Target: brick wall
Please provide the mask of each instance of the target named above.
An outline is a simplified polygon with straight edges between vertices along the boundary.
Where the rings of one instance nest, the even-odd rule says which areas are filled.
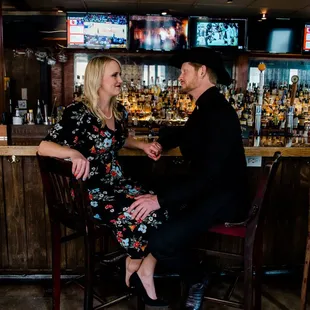
[[[63,105],[65,106],[72,102],[73,93],[74,89],[74,54],[68,54],[68,59],[66,63],[61,63],[57,62],[55,66],[52,67],[51,73],[52,95],[52,102],[54,102],[54,98],[57,97],[57,105]]]

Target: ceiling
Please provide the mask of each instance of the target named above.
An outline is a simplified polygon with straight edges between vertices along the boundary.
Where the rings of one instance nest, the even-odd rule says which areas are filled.
[[[3,6],[4,14],[17,14],[17,11],[45,11],[50,13],[57,14],[57,8],[60,7],[67,11],[83,11],[108,12],[136,14],[158,14],[162,10],[169,10],[171,15],[198,15],[218,17],[245,17],[258,16],[262,12],[267,12],[268,17],[306,18],[310,18],[310,4],[309,0],[296,0],[292,1],[276,0],[233,0],[233,4],[228,4],[226,0],[49,0],[3,0]]]

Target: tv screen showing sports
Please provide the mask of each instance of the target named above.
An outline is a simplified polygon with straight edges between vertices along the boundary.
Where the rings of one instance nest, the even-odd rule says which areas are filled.
[[[245,47],[245,42],[246,20],[240,20],[228,19],[219,20],[211,19],[204,17],[191,17],[191,46],[194,47],[226,48],[238,49],[243,50]]]
[[[170,51],[186,49],[188,44],[188,18],[167,16],[151,15],[144,16],[134,15],[130,17],[130,48],[133,50],[145,49],[143,50],[166,51]]]
[[[304,30],[303,45],[303,51],[309,53],[310,51],[310,23],[306,23],[308,24],[305,24]]]
[[[67,13],[67,37],[68,47],[79,48],[101,49],[120,48],[127,48],[128,24],[127,16],[125,15],[102,14],[96,13]]]

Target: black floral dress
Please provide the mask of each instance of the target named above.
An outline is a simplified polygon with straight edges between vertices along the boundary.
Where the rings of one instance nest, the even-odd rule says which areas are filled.
[[[51,129],[45,140],[55,142],[61,145],[72,147],[82,153],[90,161],[90,178],[86,181],[89,193],[90,203],[92,207],[93,213],[98,222],[110,226],[114,233],[120,245],[125,248],[131,257],[136,258],[143,258],[147,253],[148,236],[151,230],[156,228],[168,219],[168,212],[161,209],[149,215],[142,221],[133,220],[127,210],[134,200],[135,196],[153,192],[142,188],[140,185],[128,178],[124,177],[121,167],[117,159],[117,151],[123,147],[126,137],[126,130],[125,126],[128,114],[125,108],[121,104],[118,107],[123,116],[121,120],[115,122],[115,132],[106,126],[102,128],[100,120],[91,113],[83,103],[73,103],[67,107],[64,111],[62,119]]]

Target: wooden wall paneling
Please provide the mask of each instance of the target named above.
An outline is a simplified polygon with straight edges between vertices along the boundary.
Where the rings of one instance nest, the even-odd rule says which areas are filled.
[[[66,269],[72,270],[76,270],[79,263],[77,257],[77,250],[80,242],[79,241],[83,240],[82,236],[81,238],[75,239],[70,241],[66,243]],[[66,234],[69,235],[73,233],[74,233],[74,231],[70,229],[67,228],[66,230]],[[82,247],[84,246],[82,242]]]
[[[64,102],[62,102],[62,105],[66,106],[70,104],[72,102],[74,89],[74,53],[69,53],[67,62],[65,63],[63,67],[64,73]]]
[[[293,230],[292,237],[292,241],[296,250],[291,252],[291,262],[292,264],[296,261],[301,263],[299,264],[303,264],[305,255],[303,247],[305,247],[306,242],[307,238],[308,227],[307,223],[308,213],[307,207],[306,207],[309,203],[308,193],[309,193],[310,167],[309,162],[305,159],[299,159],[298,168],[296,171],[296,179],[298,183],[298,189],[296,192],[296,200],[293,205],[292,209],[293,213],[291,218],[294,222],[296,229]]]
[[[244,91],[247,87],[248,77],[248,58],[249,58],[248,54],[244,54],[239,56],[238,56],[236,60],[234,69],[234,73],[233,75],[236,81],[236,88],[240,88]]]
[[[44,191],[44,202],[45,228],[45,232],[46,240],[45,240],[47,256],[47,267],[48,269],[52,269],[52,249],[51,230],[51,226],[50,222],[48,209],[47,202],[45,195]]]
[[[27,244],[27,251],[28,269],[47,269],[46,233],[45,229],[41,229],[45,227],[44,201],[42,181],[39,177],[34,177],[34,175],[39,176],[40,174],[36,157],[26,157],[23,159],[24,163],[24,187],[26,222]]]
[[[8,255],[7,238],[7,234],[6,213],[5,197],[4,186],[4,180],[3,161],[3,157],[1,157],[0,160],[0,247],[1,251],[0,260],[0,268],[8,268]]]
[[[6,111],[5,100],[4,82],[5,70],[4,48],[3,43],[3,13],[2,6],[3,0],[0,0],[0,115],[2,118],[2,113]]]
[[[19,158],[19,162],[13,163],[9,162],[10,157],[3,157],[4,184],[5,198],[7,221],[8,246],[9,256],[9,267],[13,269],[20,269],[24,271],[27,270],[27,242],[25,222],[25,212],[23,174],[23,157]]]

